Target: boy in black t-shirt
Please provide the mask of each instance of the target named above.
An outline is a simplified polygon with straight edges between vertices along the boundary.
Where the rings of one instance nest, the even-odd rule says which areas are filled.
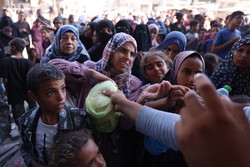
[[[11,106],[13,116],[15,123],[19,126],[18,120],[21,116],[21,115],[25,113],[24,101],[27,99],[26,80],[26,76],[28,72],[32,65],[32,63],[28,60],[24,58],[23,59],[22,53],[25,47],[25,43],[23,39],[19,38],[15,38],[9,42],[10,49],[11,55],[10,57],[6,57],[0,64],[0,75],[4,80],[5,87],[7,92],[8,102]]]

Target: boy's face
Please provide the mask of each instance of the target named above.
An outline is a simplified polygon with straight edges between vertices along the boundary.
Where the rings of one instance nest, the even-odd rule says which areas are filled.
[[[217,27],[212,27],[211,30],[211,38],[214,38],[216,34],[219,30],[220,28],[216,26]]]
[[[39,85],[39,90],[37,94],[31,93],[34,95],[35,99],[38,103],[43,113],[48,113],[52,114],[53,113],[57,113],[61,111],[64,107],[65,102],[66,98],[66,87],[64,78],[59,80],[53,80],[44,82]]]

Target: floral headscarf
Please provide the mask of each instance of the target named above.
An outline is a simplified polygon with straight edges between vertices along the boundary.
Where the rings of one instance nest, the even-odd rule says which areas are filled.
[[[124,72],[120,74],[117,74],[117,73],[113,67],[111,66],[110,61],[115,52],[124,44],[127,42],[130,42],[134,44],[136,50],[137,46],[135,39],[132,36],[122,32],[114,35],[109,41],[104,49],[102,59],[97,62],[95,68],[95,70],[109,77],[115,81],[118,87],[126,96],[127,98],[131,91],[131,89],[132,89],[130,84],[131,76],[131,71],[132,65]]]
[[[246,68],[240,68],[235,66],[233,62],[234,51],[240,47],[247,44],[250,44],[250,38],[246,38],[240,40],[235,43],[229,52],[225,59],[216,69],[211,76],[211,81],[215,84],[216,88],[220,88],[226,86],[224,85],[228,85],[232,87],[232,92],[231,90],[230,95],[237,95],[244,94],[250,96],[250,67]]]
[[[41,62],[44,63],[49,61],[52,59],[59,58],[67,60],[71,62],[73,61],[77,61],[81,63],[85,61],[90,59],[89,55],[79,38],[79,34],[78,29],[71,25],[65,25],[61,27],[60,27],[57,32],[55,38],[55,40],[51,45],[46,51],[45,55],[42,57]],[[60,40],[63,34],[64,34],[69,31],[72,32],[73,32],[77,39],[78,43],[77,49],[73,54],[69,55],[65,55],[60,52]]]
[[[176,55],[176,57],[175,57],[172,65],[170,69],[164,78],[164,80],[168,80],[172,85],[177,84],[177,74],[180,68],[180,67],[184,60],[191,56],[195,55],[199,58],[201,59],[203,66],[203,71],[205,71],[205,63],[203,58],[198,52],[194,51],[183,51]]]

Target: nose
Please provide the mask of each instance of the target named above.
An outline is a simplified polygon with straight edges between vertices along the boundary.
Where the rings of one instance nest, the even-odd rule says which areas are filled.
[[[194,74],[192,74],[191,76],[190,74],[189,80],[190,82],[194,82]]]
[[[95,162],[97,162],[97,166],[100,167],[104,167],[105,165],[104,166],[105,163],[103,158],[100,157],[96,159],[98,160]]]
[[[60,101],[64,99],[66,94],[65,91],[59,91],[58,94],[58,101]]]

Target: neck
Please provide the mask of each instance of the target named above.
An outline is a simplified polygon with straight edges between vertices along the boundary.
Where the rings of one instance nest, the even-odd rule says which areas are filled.
[[[46,124],[50,125],[54,125],[58,123],[59,121],[59,114],[57,113],[46,113],[42,112],[41,117],[42,121]]]

